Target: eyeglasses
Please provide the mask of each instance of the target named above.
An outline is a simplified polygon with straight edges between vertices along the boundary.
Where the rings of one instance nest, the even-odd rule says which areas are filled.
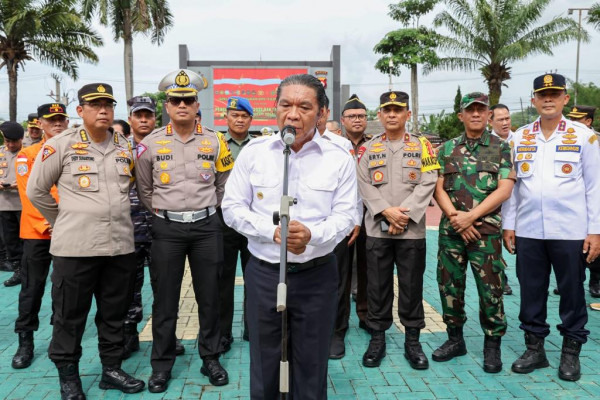
[[[367,116],[366,114],[351,114],[347,115],[344,115],[341,117],[349,119],[351,121],[357,120],[362,121],[366,120]]]
[[[84,102],[80,104],[85,105],[86,105],[90,107],[92,109],[96,111],[101,109],[103,108],[108,110],[112,110],[115,108],[116,104],[115,102],[99,102],[94,101],[90,102]]]
[[[167,100],[170,105],[174,106],[178,106],[183,102],[186,106],[190,106],[194,104],[197,100],[197,98],[195,97],[181,97],[183,98],[175,97],[169,97]]]

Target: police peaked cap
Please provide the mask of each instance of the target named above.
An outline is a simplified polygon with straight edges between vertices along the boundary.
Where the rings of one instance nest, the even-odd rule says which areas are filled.
[[[199,74],[187,69],[178,69],[167,74],[159,83],[158,90],[166,93],[170,97],[195,97],[199,91],[203,89],[205,85],[204,79]]]

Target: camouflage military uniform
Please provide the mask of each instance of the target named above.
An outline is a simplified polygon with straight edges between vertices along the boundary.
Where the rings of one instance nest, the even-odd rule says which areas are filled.
[[[444,322],[450,327],[462,327],[466,321],[464,309],[464,297],[467,262],[471,263],[479,295],[480,313],[480,323],[486,336],[503,336],[507,326],[502,296],[505,279],[504,270],[506,266],[501,256],[501,215],[499,206],[496,210],[480,219],[481,225],[475,227],[481,235],[481,239],[473,243],[466,244],[461,237],[453,228],[447,216],[442,216],[439,227],[439,243],[437,277],[442,304]],[[512,167],[509,145],[486,131],[479,139],[469,140],[465,134],[445,143],[439,153],[440,173],[444,179],[443,187],[457,211],[468,211],[476,207],[498,187],[498,180],[508,178]]]

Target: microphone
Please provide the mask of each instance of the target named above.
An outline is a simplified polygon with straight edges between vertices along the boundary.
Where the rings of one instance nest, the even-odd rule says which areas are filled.
[[[295,142],[296,132],[296,128],[290,125],[286,125],[282,130],[281,132],[281,136],[283,141],[286,145],[290,146]]]

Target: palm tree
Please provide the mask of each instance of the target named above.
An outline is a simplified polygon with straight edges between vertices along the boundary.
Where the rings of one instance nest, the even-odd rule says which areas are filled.
[[[160,45],[163,41],[167,30],[173,25],[173,17],[169,9],[167,0],[81,0],[82,13],[89,22],[96,13],[102,25],[112,27],[115,43],[123,38],[124,46],[124,63],[125,85],[127,99],[133,97],[133,51],[132,46],[134,33],[150,34],[152,43]]]
[[[0,0],[0,69],[6,66],[9,83],[9,117],[11,121],[16,121],[17,105],[17,81],[19,68],[23,68],[26,62],[36,60],[56,68],[65,73],[74,79],[78,78],[78,61],[97,62],[98,59],[91,46],[102,46],[102,39],[82,21],[74,6],[76,0],[46,0],[42,2],[31,0]]]
[[[592,24],[596,29],[600,30],[600,3],[594,3],[596,4],[592,5],[589,11],[588,16],[588,22]]]
[[[467,71],[480,70],[488,86],[491,104],[498,104],[502,91],[502,86],[507,86],[504,82],[511,78],[511,70],[510,63],[523,60],[532,55],[541,54],[552,55],[552,48],[558,45],[578,38],[578,24],[569,18],[555,17],[543,25],[538,22],[552,0],[445,0],[447,8],[435,17],[434,26],[447,28],[448,34],[438,37],[439,49],[449,56],[440,58],[438,65],[425,66],[425,73],[435,69],[458,69]],[[582,40],[590,40],[587,32],[581,30]]]

